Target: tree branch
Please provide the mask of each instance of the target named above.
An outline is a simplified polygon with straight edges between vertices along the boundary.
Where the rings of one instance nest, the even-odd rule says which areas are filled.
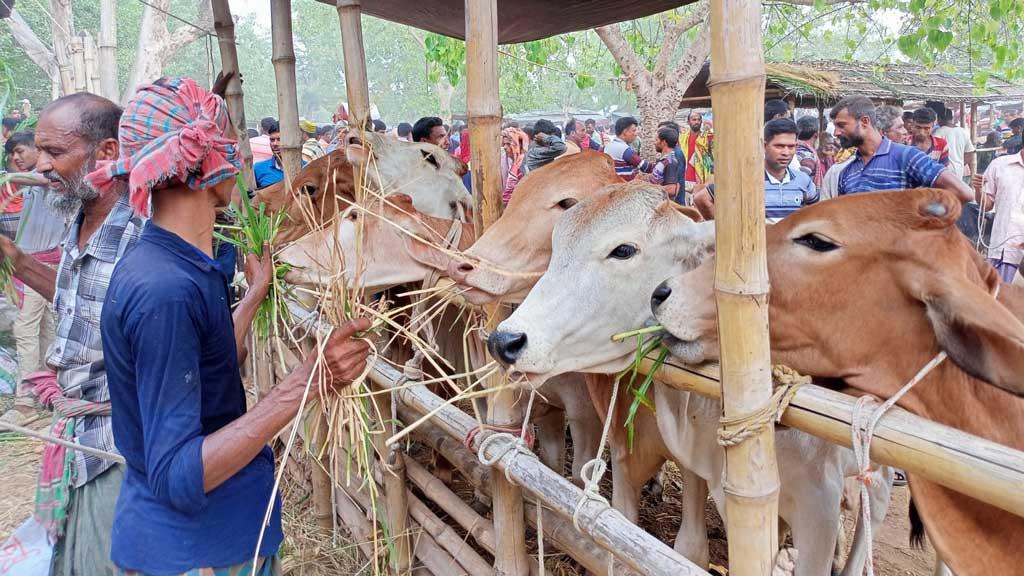
[[[56,59],[52,50],[44,44],[24,20],[18,11],[14,9],[8,19],[3,19],[10,30],[13,39],[25,52],[31,61],[45,73],[47,77],[54,81],[57,77]]]
[[[705,21],[709,13],[709,5],[705,2],[695,9],[689,16],[666,27],[664,37],[661,43],[661,50],[655,62],[653,73],[656,79],[665,77],[669,61],[682,35],[697,25],[706,25]]]
[[[710,55],[710,26],[703,26],[671,73],[666,83],[680,92],[680,96],[685,92],[702,68],[705,62]]]
[[[212,12],[209,0],[199,0],[197,3],[199,11],[198,19],[196,23],[199,28],[190,25],[182,24],[169,36],[167,41],[161,51],[162,57],[162,61],[165,62],[184,47],[205,35],[204,30],[208,30],[212,25]]]
[[[604,43],[629,81],[640,90],[651,85],[651,76],[623,35],[619,24],[613,24],[595,29],[598,35]]]

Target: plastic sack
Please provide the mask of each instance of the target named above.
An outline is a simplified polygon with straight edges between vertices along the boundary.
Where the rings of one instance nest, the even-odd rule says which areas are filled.
[[[45,530],[35,519],[30,517],[13,533],[0,550],[0,576],[47,576],[49,572],[52,553],[52,546]]]
[[[17,380],[18,368],[18,362],[14,355],[5,348],[0,347],[0,394],[14,394]]]

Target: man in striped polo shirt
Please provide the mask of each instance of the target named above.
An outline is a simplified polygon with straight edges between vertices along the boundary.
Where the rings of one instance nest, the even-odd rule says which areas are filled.
[[[949,170],[931,159],[918,148],[893,142],[881,134],[875,124],[875,108],[871,100],[863,96],[850,96],[839,101],[831,110],[830,116],[835,126],[835,136],[839,139],[841,147],[857,147],[855,159],[840,173],[838,191],[839,195],[873,191],[928,187],[941,188],[952,192],[964,203],[975,200],[975,193]]]
[[[615,137],[604,147],[604,152],[613,158],[616,174],[624,180],[629,181],[633,180],[639,172],[650,173],[653,169],[653,164],[643,159],[640,155],[632,146],[638,136],[638,121],[632,117],[624,117],[617,120],[615,124]]]

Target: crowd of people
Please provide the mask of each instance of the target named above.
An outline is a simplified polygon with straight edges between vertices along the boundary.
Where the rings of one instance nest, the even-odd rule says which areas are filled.
[[[41,109],[34,129],[21,129],[26,118],[3,118],[3,136],[8,181],[0,192],[0,235],[0,250],[24,288],[15,328],[20,373],[15,405],[2,419],[20,423],[43,406],[54,411],[53,435],[92,450],[88,452],[47,444],[37,488],[35,515],[54,539],[53,574],[199,574],[236,574],[250,560],[273,484],[273,457],[266,444],[293,419],[315,364],[313,355],[263,399],[247,410],[239,368],[246,355],[245,338],[274,274],[269,254],[243,262],[249,289],[232,312],[229,282],[236,268],[234,247],[213,241],[214,224],[229,218],[228,206],[239,194],[240,149],[217,86],[208,92],[188,78],[165,78],[141,87],[124,108],[88,92],[64,96]],[[840,196],[886,189],[933,187],[948,189],[978,214],[994,213],[987,254],[1005,281],[1012,281],[1024,254],[1024,157],[1021,147],[1022,117],[1007,120],[1008,134],[987,133],[979,148],[948,110],[922,107],[906,111],[853,95],[832,106],[827,129],[816,116],[796,118],[786,101],[767,101],[763,131],[766,219],[776,221],[807,205]],[[715,141],[711,114],[693,109],[683,125],[665,119],[652,134],[642,134],[636,117],[619,117],[610,125],[592,120],[506,122],[501,131],[503,202],[511,201],[522,178],[563,156],[591,151],[607,154],[622,180],[645,180],[662,187],[668,198],[714,217]],[[464,162],[472,171],[469,131],[432,115],[392,127],[373,119],[372,130],[389,139],[434,144]],[[363,370],[368,347],[354,336],[370,326],[361,318],[337,329],[321,355],[329,383],[340,389]],[[280,121],[266,117],[248,134],[258,189],[283,181]],[[329,124],[300,120],[302,162],[307,163],[351,142],[346,110],[340,106]],[[283,538],[277,503],[252,574],[277,574],[276,552]],[[124,457],[124,466],[102,456],[116,451]]]

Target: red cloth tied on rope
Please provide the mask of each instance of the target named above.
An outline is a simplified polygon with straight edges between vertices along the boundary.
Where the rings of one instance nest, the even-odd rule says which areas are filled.
[[[191,78],[160,78],[139,88],[125,108],[119,124],[120,154],[118,160],[98,161],[96,169],[86,177],[89,184],[102,193],[108,193],[117,182],[127,180],[131,204],[138,214],[148,217],[150,193],[154,187],[169,181],[178,181],[193,189],[206,189],[238,173],[240,164],[236,140],[225,134],[230,124],[224,99],[199,87]]]
[[[34,515],[52,538],[60,536],[63,532],[70,493],[73,453],[63,446],[48,442],[44,448],[37,486]],[[25,381],[43,406],[54,409],[54,420],[50,435],[69,441],[73,440],[75,418],[80,416],[97,415],[111,415],[111,406],[109,402],[98,403],[64,396],[53,371],[34,372],[26,377]]]

